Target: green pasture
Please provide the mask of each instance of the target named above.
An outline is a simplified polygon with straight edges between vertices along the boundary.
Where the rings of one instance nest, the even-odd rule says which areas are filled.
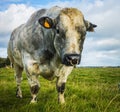
[[[6,67],[8,68],[0,68],[0,112],[120,112],[120,68],[75,68],[71,74],[69,75],[66,86],[65,95],[66,103],[62,105],[58,104],[57,99],[57,93],[55,85],[55,80],[51,81],[46,80],[41,77],[39,77],[41,86],[38,97],[38,103],[36,104],[29,104],[30,100],[31,100],[31,96],[30,92],[29,87],[25,73],[23,73],[22,90],[23,94],[23,98],[21,99],[16,98],[15,94],[16,90],[16,83],[14,79],[14,70],[10,68]]]

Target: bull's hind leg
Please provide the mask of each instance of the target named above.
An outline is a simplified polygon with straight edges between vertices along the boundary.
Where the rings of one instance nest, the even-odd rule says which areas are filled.
[[[22,68],[19,66],[15,64],[14,66],[15,72],[15,76],[17,87],[16,93],[16,97],[21,98],[22,98],[22,93],[20,85],[21,85],[22,78],[22,74],[23,68]]]

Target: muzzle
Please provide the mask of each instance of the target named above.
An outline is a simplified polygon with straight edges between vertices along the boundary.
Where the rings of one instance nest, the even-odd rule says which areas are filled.
[[[79,64],[80,62],[81,57],[80,54],[65,54],[63,58],[62,63],[66,65],[67,66],[75,66]]]

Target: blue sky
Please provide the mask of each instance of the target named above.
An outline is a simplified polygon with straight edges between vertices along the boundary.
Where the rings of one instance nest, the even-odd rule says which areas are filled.
[[[30,5],[34,7],[37,7],[39,5],[46,5],[50,3],[54,2],[54,3],[59,1],[63,2],[66,0],[1,0],[0,3],[0,10],[6,9],[10,4],[25,4]],[[68,0],[66,1],[70,1],[72,0]],[[78,0],[79,1],[81,0]],[[76,0],[76,1],[77,1],[77,0]]]
[[[83,53],[82,55],[81,66],[120,66],[120,21],[119,23],[120,15],[120,1],[118,0],[1,0],[0,3],[0,57],[6,57],[7,55],[7,44],[11,34],[12,30],[21,24],[25,23],[33,12],[41,8],[49,8],[55,5],[57,5],[63,7],[73,7],[77,8],[82,11],[86,19],[98,25],[94,33],[87,33],[86,40],[85,40]]]

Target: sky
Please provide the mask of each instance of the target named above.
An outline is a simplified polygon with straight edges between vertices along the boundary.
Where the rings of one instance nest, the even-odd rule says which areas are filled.
[[[82,57],[80,66],[120,66],[120,0],[0,0],[0,57],[7,57],[7,45],[10,38],[10,35],[13,30],[13,29],[26,22],[32,13],[33,13],[37,10],[42,8],[46,8],[48,9],[53,6],[57,5],[63,7],[72,7],[77,8],[82,11],[86,20],[88,20],[98,26],[95,30],[95,32],[88,32],[86,36],[86,39],[84,44],[84,48],[82,53]]]

